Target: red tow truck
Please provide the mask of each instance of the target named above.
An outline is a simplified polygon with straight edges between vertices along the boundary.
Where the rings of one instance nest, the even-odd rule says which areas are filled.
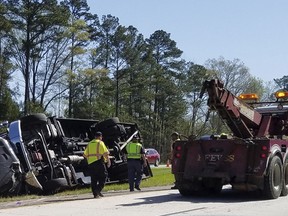
[[[288,194],[288,142],[286,138],[288,134],[288,108],[286,99],[288,92],[280,92],[275,93],[277,100],[273,102],[263,102],[247,103],[246,98],[257,99],[256,94],[248,94],[237,97],[224,87],[223,83],[216,79],[203,82],[202,96],[207,90],[208,96],[207,104],[210,110],[215,110],[231,130],[233,137],[226,136],[222,137],[212,136],[205,139],[190,136],[188,140],[184,140],[176,141],[173,150],[172,173],[174,174],[179,192],[184,196],[202,193],[217,193],[221,192],[223,185],[231,185],[233,190],[260,191],[265,198],[274,199]]]

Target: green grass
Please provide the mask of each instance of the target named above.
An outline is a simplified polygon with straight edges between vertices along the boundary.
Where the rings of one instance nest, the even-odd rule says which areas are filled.
[[[171,172],[171,168],[153,168],[152,166],[152,169],[153,177],[147,179],[143,179],[141,183],[141,187],[143,188],[148,187],[154,187],[161,186],[172,185],[174,181],[174,177]],[[104,192],[115,191],[127,190],[130,188],[129,187],[128,183],[116,183],[114,184],[106,184],[103,190]],[[77,195],[87,193],[91,193],[91,189],[89,188],[83,188],[81,189],[64,191],[56,194],[57,196],[62,195]]]
[[[171,168],[152,168],[153,177],[142,181],[141,186],[144,187],[150,187],[163,186],[170,185],[174,184],[174,177],[171,172]]]
[[[150,187],[164,186],[168,185],[172,185],[174,181],[174,177],[171,173],[171,169],[169,168],[152,168],[153,177],[146,179],[142,180],[141,184],[141,188]],[[116,184],[106,185],[104,189],[104,191],[112,191],[125,190],[129,189],[129,187],[128,183],[124,183],[120,184]]]
[[[174,177],[171,173],[171,169],[169,168],[153,168],[152,166],[152,169],[153,177],[147,179],[143,179],[141,183],[141,188],[153,187],[162,186],[172,185],[174,181]],[[89,188],[84,188],[64,191],[50,196],[59,196],[76,195],[88,193],[92,193],[91,192],[90,186]],[[104,192],[115,191],[127,190],[130,188],[129,187],[128,183],[124,183],[118,184],[114,183],[116,184],[106,184],[103,190]],[[20,200],[37,199],[41,197],[42,196],[32,195],[21,195],[23,196],[18,196],[6,198],[1,198],[0,196],[0,202],[7,202]]]

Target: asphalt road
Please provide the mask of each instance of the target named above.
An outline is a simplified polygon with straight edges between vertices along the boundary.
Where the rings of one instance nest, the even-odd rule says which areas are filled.
[[[98,199],[93,199],[90,194],[70,197],[60,197],[52,199],[48,197],[41,200],[27,201],[20,201],[0,206],[0,215],[3,216],[64,216],[88,216],[103,215],[108,216],[112,215],[119,216],[168,216],[172,215],[179,216],[185,216],[189,215],[200,216],[280,216],[288,216],[288,197],[283,197],[273,200],[263,200],[257,193],[242,193],[233,191],[229,188],[225,188],[220,195],[214,196],[192,197],[184,197],[179,194],[177,190],[170,190],[170,187],[165,187],[161,188],[154,188],[144,189],[140,192],[130,192],[126,191],[118,192],[110,192],[104,193],[105,197]]]

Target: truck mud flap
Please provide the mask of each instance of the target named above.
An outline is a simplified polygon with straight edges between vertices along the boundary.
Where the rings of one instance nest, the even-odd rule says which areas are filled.
[[[32,171],[28,171],[30,172],[26,173],[25,180],[26,183],[34,188],[38,189],[43,190],[43,187],[42,186],[37,179],[35,175]]]
[[[145,176],[144,178],[147,177],[145,178],[152,177],[153,177],[153,175],[149,162],[148,164],[148,160],[146,161],[147,165],[147,166],[143,168],[143,172]]]

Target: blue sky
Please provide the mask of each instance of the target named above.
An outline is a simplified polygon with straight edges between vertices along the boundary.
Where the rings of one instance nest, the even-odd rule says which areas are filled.
[[[182,57],[186,60],[203,65],[207,59],[223,57],[227,60],[239,59],[249,68],[252,75],[266,81],[270,81],[276,78],[281,78],[288,73],[288,0],[282,0],[176,0],[87,0],[91,13],[96,14],[100,17],[109,14],[119,18],[120,24],[126,26],[132,25],[137,28],[139,32],[147,38],[156,30],[163,30],[171,34],[171,39],[175,40],[177,45],[183,52]]]

